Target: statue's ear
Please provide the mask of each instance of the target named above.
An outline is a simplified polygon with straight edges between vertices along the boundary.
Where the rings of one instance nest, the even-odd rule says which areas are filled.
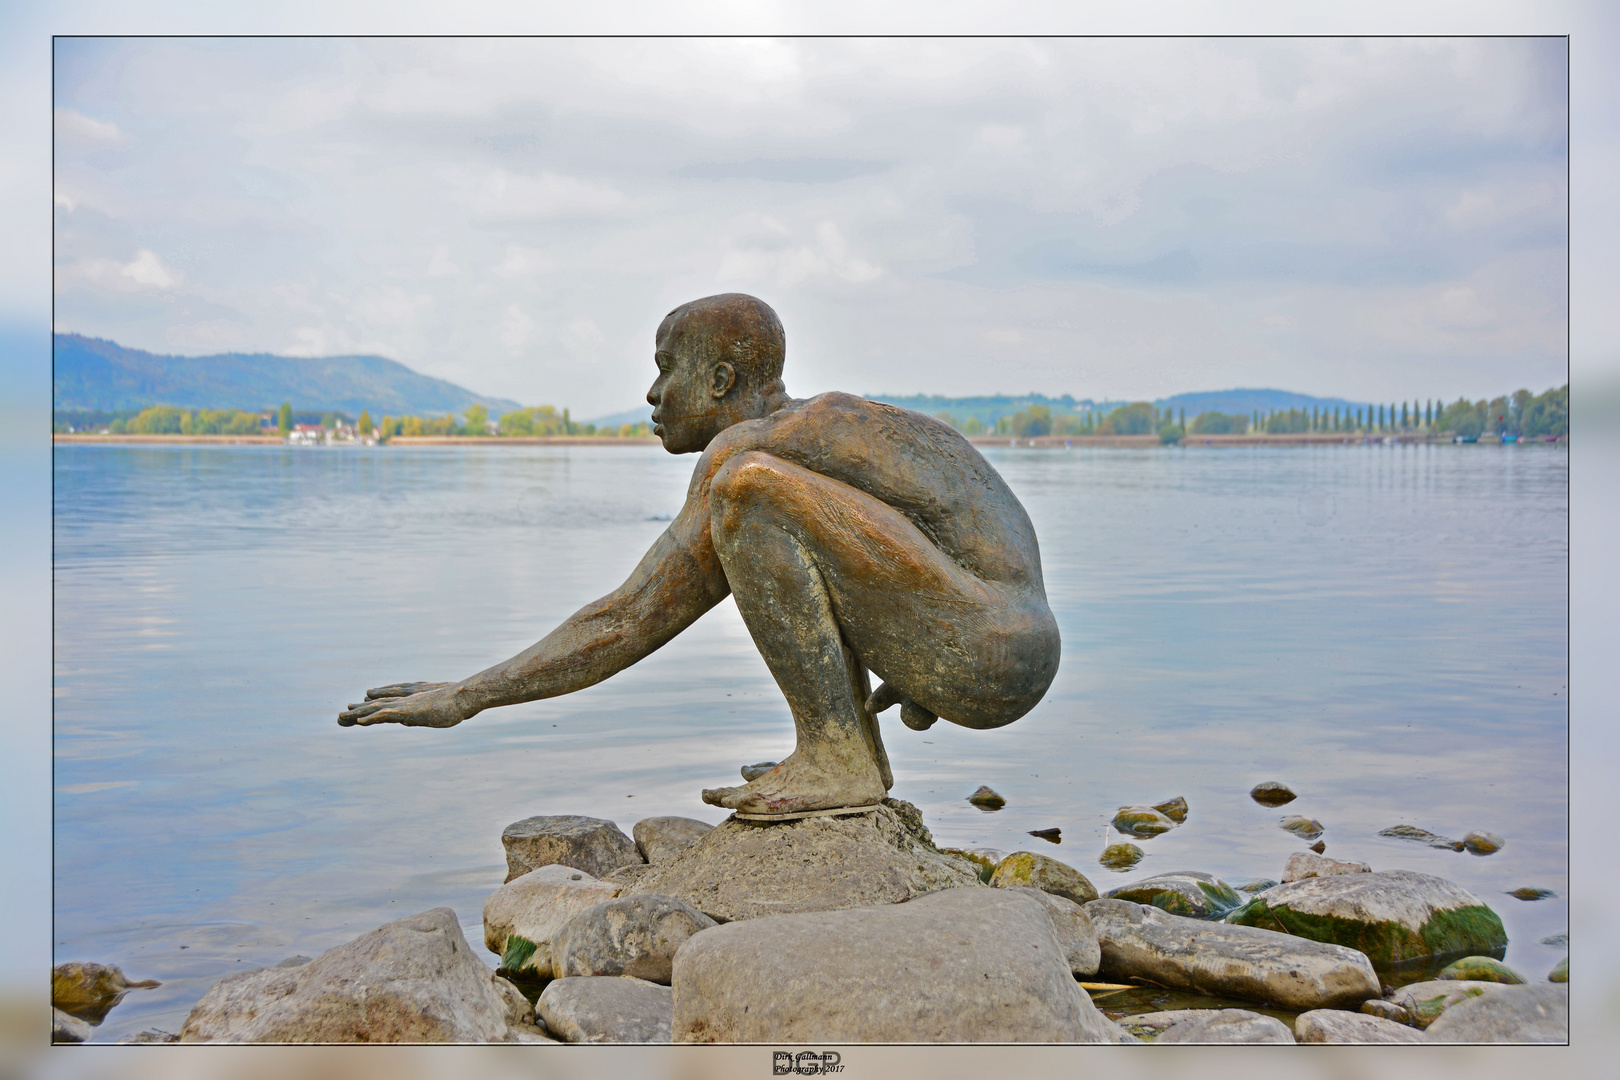
[[[733,365],[725,361],[720,361],[713,366],[712,373],[711,395],[716,399],[724,398],[736,383],[736,374]]]

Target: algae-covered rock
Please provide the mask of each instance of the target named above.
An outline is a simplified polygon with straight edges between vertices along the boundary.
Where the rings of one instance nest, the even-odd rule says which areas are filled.
[[[1095,887],[1083,874],[1066,864],[1046,856],[1030,852],[1014,852],[1006,857],[997,867],[989,883],[993,887],[1004,888],[1020,886],[1030,886],[1068,899],[1081,905],[1097,898],[1099,894]]]
[[[1240,1009],[1220,1009],[1213,1016],[1185,1021],[1169,1028],[1154,1041],[1158,1044],[1198,1043],[1235,1044],[1260,1043],[1295,1043],[1294,1035],[1286,1025],[1276,1018]]]
[[[1111,823],[1115,829],[1122,833],[1139,838],[1150,838],[1169,831],[1174,828],[1176,823],[1162,812],[1152,807],[1139,805],[1120,807]]]
[[[598,880],[583,871],[555,864],[531,871],[500,887],[487,900],[482,911],[486,947],[501,958],[499,968],[503,973],[535,979],[552,978],[552,944],[554,936],[574,916],[618,895],[620,886]]]
[[[958,886],[982,887],[973,862],[940,853],[931,843],[913,806],[891,798],[869,813],[759,823],[732,817],[627,885],[622,895],[654,894],[674,897],[720,922],[808,911],[820,911],[906,901],[931,891]]]
[[[1542,1043],[1563,1044],[1569,1041],[1569,1000],[1567,987],[1544,983],[1520,986],[1500,986],[1492,991],[1453,1004],[1426,1028],[1425,1041],[1436,1043]]]
[[[1256,785],[1250,791],[1251,798],[1256,802],[1264,806],[1273,807],[1284,805],[1296,798],[1295,793],[1286,785],[1278,781],[1267,781]]]
[[[1414,826],[1402,824],[1381,830],[1377,835],[1391,838],[1400,839],[1423,844],[1432,848],[1461,851],[1465,848],[1463,842],[1445,837]]]
[[[984,849],[940,848],[941,853],[965,860],[973,865],[981,882],[988,884],[998,863],[1005,857],[1005,853]]]
[[[1110,890],[1105,896],[1153,906],[1174,914],[1194,918],[1220,918],[1243,903],[1243,897],[1229,885],[1213,876],[1202,872],[1185,871],[1162,874]]]
[[[1419,1028],[1426,1028],[1451,1006],[1505,987],[1498,983],[1457,980],[1429,980],[1405,985],[1396,991],[1394,1000],[1405,1008],[1412,1023]]]
[[[1548,975],[1548,981],[1555,983],[1568,983],[1569,958],[1567,956],[1561,960]]]
[[[1309,850],[1314,853],[1320,855],[1324,853],[1326,849],[1325,841],[1318,840],[1309,846]]]
[[[644,861],[635,843],[610,821],[575,815],[529,817],[507,826],[502,835],[509,871],[508,882],[536,868],[554,864],[568,866],[598,877],[620,866]]]
[[[93,1026],[100,1024],[110,1010],[120,1002],[131,988],[155,988],[161,985],[157,980],[129,981],[118,966],[94,963],[70,962],[52,968],[52,1003],[54,1007]]]
[[[665,861],[677,852],[699,839],[714,827],[711,823],[690,818],[674,816],[661,816],[641,820],[633,826],[632,835],[636,847],[648,865]]]
[[[1421,1043],[1425,1041],[1421,1033],[1408,1025],[1373,1015],[1335,1010],[1310,1010],[1299,1015],[1295,1020],[1294,1033],[1298,1043],[1350,1044]]]
[[[1367,958],[1355,950],[1259,929],[1172,915],[1160,909],[1117,899],[1100,899],[1084,906],[1097,932],[1102,954],[1101,977],[1115,982],[1137,977],[1167,988],[1276,1004],[1291,1009],[1352,1006],[1379,994],[1379,982]]]
[[[1314,877],[1323,877],[1355,873],[1366,873],[1372,871],[1368,863],[1334,860],[1311,852],[1295,852],[1289,859],[1285,867],[1282,882],[1287,883]]]
[[[992,789],[985,785],[981,785],[975,792],[968,797],[968,801],[978,807],[985,810],[998,810],[1005,806],[1005,799]]]
[[[1152,808],[1163,814],[1177,824],[1183,823],[1188,815],[1188,805],[1185,798],[1181,796],[1177,796],[1163,802],[1153,804]]]
[[[1262,892],[1279,884],[1275,879],[1261,878],[1256,878],[1233,886],[1240,892],[1252,894]]]
[[[537,1000],[537,1011],[550,1031],[567,1043],[670,1043],[673,1012],[673,996],[670,987],[631,977],[580,977],[559,978],[549,984]]]
[[[1521,901],[1535,901],[1543,899],[1556,897],[1557,893],[1551,890],[1535,887],[1521,887],[1507,892],[1507,894]]]
[[[1303,815],[1291,814],[1280,819],[1279,824],[1281,828],[1305,840],[1313,840],[1322,835],[1324,829],[1321,823],[1315,819]]]
[[[1106,846],[1099,858],[1099,863],[1109,870],[1116,872],[1125,872],[1134,867],[1145,856],[1142,848],[1127,842],[1120,842]]]
[[[1508,940],[1499,917],[1470,892],[1446,880],[1402,869],[1314,878],[1279,885],[1260,894],[1226,917],[1229,923],[1266,928],[1357,949],[1367,955],[1378,968],[1434,957],[1482,955],[1504,948]]]
[[[1470,831],[1463,836],[1463,846],[1469,853],[1482,856],[1492,854],[1501,849],[1505,844],[1503,838],[1493,833],[1480,831]]]
[[[1524,977],[1498,960],[1485,956],[1468,956],[1457,960],[1445,966],[1435,978],[1439,980],[1460,980],[1490,982],[1509,984],[1522,984],[1527,981]]]
[[[673,970],[676,1042],[763,1042],[782,1047],[852,1042],[1119,1042],[1120,1034],[1077,985],[1045,906],[1020,889],[959,888],[940,891],[905,903],[806,913],[728,923],[696,934],[677,953]]]

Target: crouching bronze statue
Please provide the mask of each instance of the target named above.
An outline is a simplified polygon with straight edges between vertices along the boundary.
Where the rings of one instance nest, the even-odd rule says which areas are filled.
[[[646,398],[653,406],[654,430],[670,453],[700,453],[683,508],[619,589],[579,610],[532,648],[457,683],[404,683],[376,688],[338,717],[341,725],[453,726],[487,708],[567,694],[598,682],[650,655],[730,594],[793,713],[797,747],[784,761],[745,785],[703,791],[704,801],[751,815],[781,816],[878,804],[893,781],[875,717],[897,702],[907,727],[925,729],[937,716],[969,728],[994,728],[1017,720],[1041,699],[1059,667],[1059,635],[1045,596],[1036,537],[1024,509],[995,470],[952,427],[922,414],[838,392],[795,401],[782,384],[785,336],[775,312],[756,297],[726,293],[685,304],[665,317],[656,335],[657,376]],[[868,669],[884,681],[873,693]]]

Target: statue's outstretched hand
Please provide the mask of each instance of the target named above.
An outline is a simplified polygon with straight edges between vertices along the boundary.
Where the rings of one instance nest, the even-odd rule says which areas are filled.
[[[384,723],[397,723],[408,726],[451,727],[467,718],[462,706],[455,701],[453,694],[454,683],[419,682],[404,682],[367,690],[365,702],[352,704],[337,717],[340,726],[365,726]]]

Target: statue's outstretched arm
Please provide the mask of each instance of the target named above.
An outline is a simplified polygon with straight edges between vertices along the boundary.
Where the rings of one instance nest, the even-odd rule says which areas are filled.
[[[537,643],[516,656],[456,683],[400,683],[368,690],[367,701],[349,706],[338,718],[340,726],[398,723],[410,726],[451,727],[487,708],[562,695],[588,687],[638,662],[676,636],[730,592],[710,539],[707,499],[696,491],[668,530],[659,537],[621,587],[580,609]]]

